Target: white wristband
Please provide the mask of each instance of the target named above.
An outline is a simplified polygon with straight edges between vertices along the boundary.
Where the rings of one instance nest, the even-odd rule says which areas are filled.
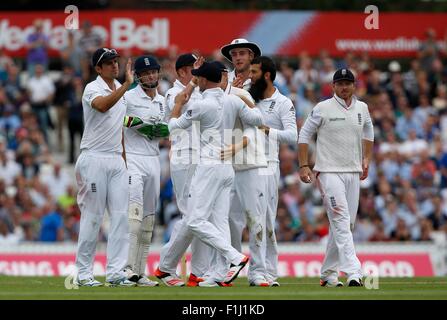
[[[196,85],[191,79],[190,84],[193,88],[197,87],[197,83]]]

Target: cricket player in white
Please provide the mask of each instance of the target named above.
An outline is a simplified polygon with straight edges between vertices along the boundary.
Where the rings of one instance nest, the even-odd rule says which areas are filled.
[[[200,134],[197,124],[193,123],[193,125],[188,128],[171,132],[171,145],[170,168],[171,177],[176,198],[177,205],[183,217],[188,214],[187,206],[191,179],[195,171],[198,159],[197,150],[198,146],[194,139],[198,139]],[[177,74],[177,78],[172,87],[166,93],[166,99],[167,111],[166,118],[168,121],[175,104],[175,97],[182,92],[186,92],[189,97],[189,101],[182,107],[182,114],[194,103],[202,99],[199,89],[196,84],[191,83],[192,77],[191,70],[200,66],[204,59],[189,53],[178,56],[175,67]],[[208,269],[209,261],[209,247],[194,236],[191,245],[191,273],[187,285],[190,286],[197,286]],[[178,241],[182,242],[183,236],[179,233],[181,230],[179,221],[174,227],[171,233],[170,241],[163,247],[160,257],[160,266],[163,268],[167,259],[171,259],[179,246]],[[164,283],[169,286],[183,286],[184,284],[181,279],[174,275],[169,278],[163,278]]]
[[[123,95],[133,82],[133,76],[131,70],[131,60],[128,61],[126,69],[126,79],[122,86],[116,79],[118,75],[118,55],[115,49],[100,48],[93,54],[92,61],[98,76],[95,80],[87,84],[82,99],[85,127],[80,147],[81,153],[77,160],[75,168],[78,190],[77,201],[81,211],[80,229],[76,259],[76,266],[78,270],[77,284],[81,286],[89,286],[93,287],[103,285],[93,277],[93,265],[98,235],[106,207],[110,218],[110,228],[108,236],[107,251],[106,285],[111,286],[135,286],[134,282],[128,281],[123,271],[127,258],[129,245],[127,212],[128,208],[128,179],[126,166],[122,124],[126,111],[126,104]]]
[[[148,253],[155,221],[155,212],[160,193],[159,138],[143,136],[132,128],[125,128],[124,132],[129,178],[129,238],[130,244],[128,262],[126,268],[126,272],[129,280],[137,282],[137,286],[157,286],[158,282],[148,279],[145,273]],[[165,119],[165,99],[157,91],[160,67],[158,62],[153,56],[141,56],[134,62],[135,77],[138,85],[133,89],[125,93],[127,104],[127,115],[140,118],[155,123],[159,123]]]
[[[230,265],[229,270],[223,279],[217,279],[213,282],[208,280],[206,286],[229,284],[237,277],[240,271],[248,263],[248,257],[239,252],[231,246],[229,239],[228,214],[229,208],[229,195],[233,181],[234,174],[231,164],[224,163],[221,159],[221,153],[223,145],[224,129],[224,92],[218,87],[221,79],[221,72],[218,67],[211,63],[204,62],[200,68],[192,70],[192,74],[198,77],[198,84],[203,94],[203,100],[196,102],[181,116],[181,109],[187,98],[185,94],[181,94],[176,97],[176,103],[171,115],[169,126],[170,130],[189,127],[195,119],[200,122],[200,160],[191,181],[190,198],[188,202],[188,215],[179,222],[187,228],[182,228],[185,240],[173,261],[168,266],[159,266],[156,275],[162,279],[171,276],[181,256],[188,246],[194,235],[204,242],[219,252],[216,263],[217,269],[228,261]],[[200,287],[206,281],[198,283]]]
[[[250,64],[253,59],[261,55],[261,51],[258,45],[254,43],[248,41],[242,38],[237,38],[239,39],[234,39],[231,43],[226,45],[221,48],[221,53],[226,59],[232,63],[234,70],[229,73],[228,78],[229,83],[234,87],[242,88],[245,90],[249,90],[251,82],[250,77],[249,79]]]
[[[268,164],[267,173],[267,193],[266,238],[266,266],[267,272],[264,277],[268,282],[270,286],[280,286],[277,281],[278,275],[277,265],[278,261],[278,255],[275,228],[278,200],[278,187],[280,174],[279,169],[279,143],[296,144],[298,136],[296,122],[295,109],[291,100],[280,93],[277,88],[273,85],[276,75],[276,66],[270,57],[262,56],[256,58],[251,62],[250,71],[251,86],[249,92],[257,103],[257,107],[261,110],[265,124],[262,128],[266,136],[265,152]]]
[[[226,128],[234,128],[233,135],[237,142],[223,152],[233,156],[233,166],[235,173],[234,181],[230,196],[230,204],[229,222],[232,246],[238,250],[242,251],[242,232],[247,224],[249,232],[250,263],[248,273],[248,280],[251,286],[259,286],[268,287],[269,283],[265,280],[266,268],[265,258],[266,246],[266,218],[267,204],[266,200],[267,178],[266,170],[267,164],[264,147],[265,141],[264,135],[259,129],[244,122],[229,108],[225,108],[225,116],[227,120]],[[229,95],[237,95],[248,105],[255,108],[254,100],[246,90],[232,86],[228,81],[228,71],[222,63],[214,62],[219,66],[222,72],[221,88]]]
[[[308,183],[313,182],[313,175],[308,162],[308,145],[313,134],[317,133],[316,148],[316,162],[313,169],[316,173],[316,183],[320,190],[330,223],[329,237],[324,261],[321,269],[320,285],[329,287],[344,286],[338,279],[339,270],[347,275],[348,286],[362,286],[362,273],[360,261],[356,256],[352,234],[357,212],[359,200],[360,181],[367,178],[369,164],[372,154],[374,136],[373,127],[367,105],[353,97],[355,89],[355,79],[353,73],[348,69],[338,69],[334,75],[333,82],[334,96],[317,104],[308,117],[299,134],[299,149],[300,177],[303,182]]]

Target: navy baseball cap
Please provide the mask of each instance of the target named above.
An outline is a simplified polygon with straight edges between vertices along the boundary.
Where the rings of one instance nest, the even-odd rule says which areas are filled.
[[[228,68],[221,62],[219,61],[212,61],[214,62],[210,62],[216,65],[222,73],[223,72],[229,72]]]
[[[176,69],[177,70],[185,66],[191,66],[196,62],[197,58],[194,54],[190,53],[186,53],[188,54],[183,54],[178,57],[176,61],[175,67]]]
[[[218,66],[215,63],[205,62],[197,69],[194,69],[191,71],[192,75],[197,76],[203,77],[212,82],[219,83],[221,80],[221,72],[222,72]]]
[[[340,68],[342,69],[338,69],[334,74],[333,79],[333,83],[343,80],[349,81],[351,82],[355,82],[355,78],[354,75],[349,69],[345,68]]]
[[[160,70],[160,66],[158,62],[154,57],[149,55],[144,55],[146,56],[141,56],[136,59],[134,64],[134,68],[136,73],[140,73],[147,70]]]
[[[115,49],[102,48],[98,48],[93,54],[92,59],[92,63],[93,67],[103,63],[104,62],[115,58],[120,56]]]

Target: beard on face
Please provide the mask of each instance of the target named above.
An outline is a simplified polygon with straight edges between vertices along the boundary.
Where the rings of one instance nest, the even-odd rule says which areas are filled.
[[[263,97],[264,93],[267,88],[267,83],[264,77],[264,73],[259,79],[254,82],[251,83],[251,88],[250,86],[249,92],[255,101],[255,102],[259,102]]]

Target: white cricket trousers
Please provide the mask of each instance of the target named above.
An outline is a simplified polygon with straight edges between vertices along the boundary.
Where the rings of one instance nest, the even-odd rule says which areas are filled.
[[[196,164],[171,163],[170,167],[171,171],[171,178],[173,185],[174,192],[176,196],[177,205],[182,215],[182,219],[176,222],[172,231],[169,242],[163,246],[160,256],[160,262],[159,269],[165,272],[174,273],[176,269],[177,264],[181,257],[186,252],[188,245],[182,252],[180,248],[183,248],[186,241],[191,243],[191,272],[195,275],[201,277],[205,275],[209,268],[210,258],[212,252],[210,247],[194,236],[190,242],[185,218],[188,214],[188,203],[191,181],[197,166]]]
[[[127,158],[129,181],[129,204],[132,206],[137,206],[143,208],[143,212],[132,212],[135,214],[128,218],[134,218],[141,221],[143,217],[150,215],[154,216],[160,194],[160,164],[158,156],[151,156],[131,154],[127,154],[126,160]]]
[[[241,243],[243,230],[247,225],[249,233],[249,240],[250,260],[248,272],[248,280],[251,282],[259,278],[264,279],[266,272],[266,239],[267,185],[267,177],[264,172],[265,168],[257,168],[253,169],[236,171],[230,199],[231,203],[229,221],[231,236],[231,243],[234,248],[241,251]]]
[[[234,176],[234,172],[231,164],[222,164],[198,164],[191,181],[190,194],[190,198],[188,202],[188,214],[179,221],[174,228],[177,239],[175,240],[178,246],[171,246],[171,255],[168,254],[166,246],[163,247],[160,258],[160,270],[169,273],[174,273],[180,258],[184,253],[195,236],[208,245],[213,248],[219,253],[214,261],[215,265],[211,266],[215,269],[212,278],[217,281],[222,281],[228,268],[228,263],[239,264],[245,256],[232,247],[230,243],[230,236],[228,220],[230,201],[229,196]]]
[[[111,281],[124,277],[123,269],[127,261],[129,244],[128,233],[128,176],[126,166],[121,154],[113,154],[82,151],[76,163],[75,168],[78,191],[77,200],[81,213],[80,227],[76,259],[76,266],[78,270],[78,279],[83,280],[93,277],[93,264],[99,231],[103,220],[105,209],[109,212],[110,226],[107,243],[107,254],[106,281]]]
[[[316,179],[317,185],[320,190],[325,208],[327,213],[330,225],[326,254],[323,263],[321,271],[321,279],[331,281],[337,280],[339,271],[344,272],[348,278],[357,278],[362,276],[361,264],[355,253],[352,231],[356,218],[359,200],[360,184],[360,173],[333,173],[321,172],[316,174]]]
[[[278,202],[278,190],[280,175],[279,162],[269,161],[268,166],[265,170],[267,179],[267,204],[266,227],[266,267],[267,269],[266,280],[271,281],[275,281],[278,277],[278,250],[275,229],[277,212]]]

